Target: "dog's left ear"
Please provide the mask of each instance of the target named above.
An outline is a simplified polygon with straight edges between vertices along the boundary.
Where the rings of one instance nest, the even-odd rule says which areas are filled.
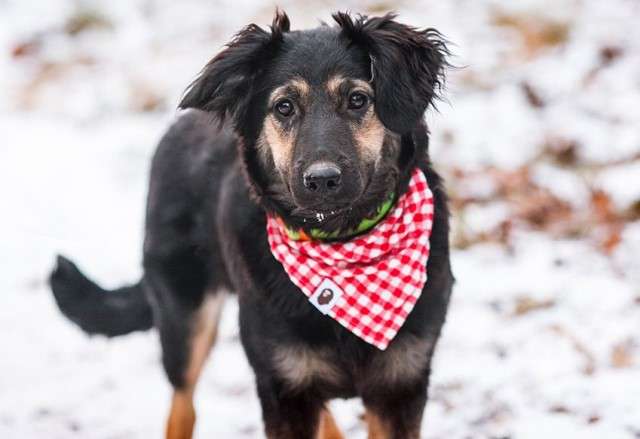
[[[337,13],[332,16],[342,29],[343,36],[368,52],[371,62],[372,81],[376,95],[376,110],[380,119],[385,126],[398,133],[403,134],[412,130],[421,120],[427,108],[433,101],[442,86],[444,78],[444,69],[447,65],[446,57],[449,53],[444,40],[439,32],[434,29],[420,30],[395,21],[395,14],[369,18],[361,15],[354,20],[348,13]]]
[[[213,58],[204,68],[194,82],[190,85],[178,106],[183,109],[194,108],[210,112],[221,122],[228,114],[236,121],[241,119],[251,98],[256,78],[260,75],[265,67],[276,55],[285,33],[289,31],[290,25],[289,19],[284,12],[277,10],[269,32],[254,24],[249,25],[239,32],[223,51]]]

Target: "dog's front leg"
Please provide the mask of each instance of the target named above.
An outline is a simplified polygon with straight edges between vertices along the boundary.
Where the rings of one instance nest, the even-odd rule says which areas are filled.
[[[377,389],[373,392],[363,396],[363,401],[366,408],[366,418],[369,439],[420,439],[420,430],[424,409],[427,399],[427,388],[423,385],[418,385],[414,388],[407,386],[407,387],[392,389]]]
[[[324,401],[312,392],[305,391],[292,393],[288,392],[276,383],[258,384],[258,392],[261,403],[266,436],[270,439],[314,439],[318,437],[324,405]],[[322,418],[322,425],[327,422]],[[324,437],[329,437],[325,432]]]

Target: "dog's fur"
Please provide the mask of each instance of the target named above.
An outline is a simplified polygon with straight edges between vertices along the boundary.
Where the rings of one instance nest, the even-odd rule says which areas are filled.
[[[198,377],[214,339],[225,292],[238,292],[241,340],[254,372],[268,438],[341,437],[324,404],[332,398],[362,397],[372,438],[417,438],[426,401],[432,354],[443,325],[453,282],[449,259],[447,202],[442,183],[428,158],[428,130],[422,118],[440,88],[447,51],[440,34],[432,29],[421,31],[397,22],[393,15],[371,18],[334,14],[337,24],[306,31],[290,31],[288,16],[278,11],[269,32],[253,24],[242,30],[221,53],[211,60],[185,94],[180,107],[193,109],[185,112],[162,139],[153,160],[148,197],[143,279],[136,285],[106,292],[82,275],[72,263],[61,256],[50,280],[60,309],[87,332],[114,336],[155,326],[159,330],[165,370],[175,390],[166,436],[172,439],[191,437],[195,415],[191,399]],[[349,230],[374,211],[391,191],[400,196],[406,189],[412,169],[418,166],[425,174],[436,200],[427,282],[421,296],[401,330],[385,352],[367,344],[316,310],[294,285],[271,253],[267,244],[265,211],[280,216],[290,227],[326,231]],[[305,189],[305,171],[313,163],[329,161],[342,170],[342,184],[335,190],[317,194]],[[277,109],[290,104],[292,114],[284,117]],[[365,105],[350,107],[352,100],[364,99]]]

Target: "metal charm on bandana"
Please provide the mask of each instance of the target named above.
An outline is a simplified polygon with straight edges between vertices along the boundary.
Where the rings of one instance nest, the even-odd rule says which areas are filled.
[[[297,241],[289,238],[283,226],[275,217],[267,215],[267,234],[272,254],[282,265],[293,283],[300,288],[318,310],[335,320],[358,337],[382,350],[386,349],[404,323],[420,295],[427,279],[426,267],[429,255],[429,238],[432,230],[433,212],[433,197],[422,170],[415,169],[406,192],[398,200],[392,211],[370,231],[345,242]]]

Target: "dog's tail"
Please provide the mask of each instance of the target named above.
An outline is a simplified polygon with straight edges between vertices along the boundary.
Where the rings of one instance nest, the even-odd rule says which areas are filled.
[[[127,334],[131,332],[150,329],[153,325],[152,310],[145,296],[141,281],[137,284],[120,288],[112,291],[106,291],[83,275],[74,263],[62,256],[58,256],[56,266],[50,276],[50,285],[59,308],[64,315],[79,326],[88,334],[101,334],[111,337]]]

